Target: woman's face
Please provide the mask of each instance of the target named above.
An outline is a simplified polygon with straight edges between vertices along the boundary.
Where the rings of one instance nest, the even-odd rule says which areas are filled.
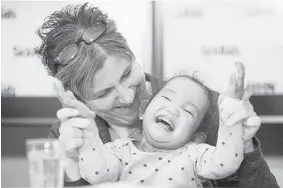
[[[208,97],[204,89],[197,83],[186,77],[177,77],[168,82],[164,87],[152,100],[145,111],[143,121],[143,134],[147,142],[154,147],[164,149],[176,149],[186,144],[190,140],[193,133],[197,129],[209,106]]]
[[[121,126],[128,126],[133,123],[137,119],[141,102],[147,97],[147,93],[145,85],[145,76],[140,65],[127,59],[116,56],[109,56],[105,62],[103,66],[96,74],[94,78],[94,87],[92,92],[94,100],[90,101],[87,101],[87,105],[98,115],[104,119],[110,124]]]

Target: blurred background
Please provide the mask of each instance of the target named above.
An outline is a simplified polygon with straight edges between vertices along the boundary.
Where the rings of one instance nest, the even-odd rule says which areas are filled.
[[[197,70],[197,76],[207,85],[215,91],[222,92],[227,86],[230,74],[235,71],[234,62],[239,61],[244,63],[246,67],[247,82],[257,89],[257,93],[251,99],[256,111],[262,119],[263,124],[257,135],[261,142],[263,153],[279,184],[283,187],[283,34],[283,0],[188,0],[184,1],[162,0],[155,1],[143,0],[138,1],[124,0],[92,0],[91,4],[97,6],[115,20],[121,33],[125,36],[139,63],[143,66],[145,71],[159,78],[167,79],[179,72],[192,73]],[[2,187],[21,187],[28,186],[28,168],[25,150],[25,139],[30,138],[39,138],[46,137],[50,126],[56,119],[56,112],[60,107],[60,103],[55,97],[51,79],[35,53],[35,48],[40,45],[40,41],[35,32],[43,22],[44,18],[67,4],[80,4],[84,2],[72,1],[1,1],[1,114],[1,137]]]

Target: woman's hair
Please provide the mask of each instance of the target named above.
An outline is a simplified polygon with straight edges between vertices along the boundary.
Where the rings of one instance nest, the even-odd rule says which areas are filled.
[[[86,4],[74,6],[70,5],[65,7],[60,11],[55,12],[46,18],[42,26],[37,31],[37,35],[41,38],[42,43],[38,50],[38,54],[41,56],[42,62],[47,69],[50,75],[54,76],[61,81],[66,89],[70,90],[81,100],[88,100],[92,98],[92,91],[95,72],[101,69],[108,56],[113,55],[128,59],[132,62],[135,58],[129,47],[125,38],[117,30],[115,22],[107,17],[109,16],[95,7]],[[83,42],[78,43],[79,49],[78,55],[65,66],[60,65],[56,59],[59,54],[68,46],[76,43],[80,40],[82,35],[86,30],[99,22],[105,24],[105,32],[89,45]]]

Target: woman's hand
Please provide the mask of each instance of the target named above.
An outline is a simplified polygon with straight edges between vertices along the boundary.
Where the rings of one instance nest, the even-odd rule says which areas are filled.
[[[254,146],[252,138],[255,136],[261,125],[261,119],[257,116],[256,112],[253,111],[253,112],[250,117],[245,120],[244,123],[243,137],[245,145],[245,149],[244,152],[247,153],[254,151]],[[242,98],[246,103],[252,107],[252,105],[249,100],[250,97],[254,94],[254,90],[248,85],[245,90]]]
[[[59,140],[64,147],[66,152],[65,169],[68,175],[71,180],[76,180],[80,178],[80,176],[77,161],[78,163],[78,151],[84,146],[91,142],[91,140],[98,136],[98,132],[94,121],[95,113],[90,110],[81,102],[76,99],[72,92],[69,91],[65,92],[62,83],[56,79],[54,86],[56,93],[58,98],[62,104],[63,108],[57,111],[57,118],[61,121],[61,125],[59,131],[60,133]]]

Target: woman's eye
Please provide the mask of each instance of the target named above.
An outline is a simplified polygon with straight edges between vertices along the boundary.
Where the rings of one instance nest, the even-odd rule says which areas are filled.
[[[169,97],[163,96],[162,97],[169,101],[171,101],[171,99],[167,98]]]
[[[188,113],[192,116],[194,117],[194,115],[192,114],[193,113],[186,109],[183,110]]]
[[[122,78],[123,80],[129,77],[130,73],[131,73],[132,69],[128,69],[130,70],[126,72],[127,73],[123,75]]]
[[[111,88],[110,90],[108,90],[102,93],[95,98],[99,99],[104,98],[108,96],[111,92]]]
[[[107,93],[102,94],[96,97],[99,98],[103,98],[107,95],[106,94]]]

